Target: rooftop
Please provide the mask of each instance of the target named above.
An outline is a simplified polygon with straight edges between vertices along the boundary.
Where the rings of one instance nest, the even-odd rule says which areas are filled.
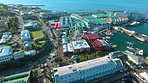
[[[114,60],[109,59],[106,55],[105,57],[98,58],[96,59],[90,60],[83,62],[75,64],[70,65],[57,68],[52,69],[55,70],[58,72],[58,76],[60,76],[68,74],[75,72],[77,72],[91,68],[101,65],[106,64],[113,61],[120,60],[118,59],[112,59]]]
[[[79,40],[75,41],[71,41],[72,45],[73,48],[76,49],[86,48],[90,48],[90,47],[86,41],[87,40]]]
[[[27,82],[30,72],[24,72],[22,73],[21,73],[9,76],[5,77],[4,76],[2,83],[27,83]]]
[[[8,55],[12,53],[12,48],[9,46],[0,46],[0,56],[3,56]]]
[[[144,72],[140,73],[140,75],[148,81],[148,73]]]
[[[22,31],[21,32],[21,36],[22,38],[27,37],[31,38],[30,37],[30,35],[29,30],[24,30]]]
[[[93,34],[86,34],[83,36],[89,40],[94,40],[102,38],[102,37],[95,33]]]

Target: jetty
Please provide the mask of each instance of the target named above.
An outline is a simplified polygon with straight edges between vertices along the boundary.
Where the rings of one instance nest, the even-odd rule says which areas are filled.
[[[144,34],[141,34],[131,30],[125,29],[127,28],[119,27],[114,27],[112,28],[116,30],[117,31],[121,31],[119,32],[124,33],[130,36],[132,36],[138,40],[144,42],[148,42],[148,36]]]

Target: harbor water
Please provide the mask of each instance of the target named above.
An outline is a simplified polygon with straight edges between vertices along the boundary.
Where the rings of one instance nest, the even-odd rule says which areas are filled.
[[[141,56],[145,58],[148,57],[148,43],[147,42],[145,43],[138,40],[133,37],[131,37],[125,34],[120,33],[122,32],[117,32],[111,37],[110,42],[113,42],[111,43],[115,44],[119,47],[115,48],[115,50],[121,50],[122,51],[127,50],[127,46],[128,46],[127,42],[134,42],[133,48],[137,48],[145,50],[144,51],[144,55]],[[139,33],[148,35],[148,24],[144,23],[145,24],[141,24],[135,27],[128,27],[127,29],[133,30]]]

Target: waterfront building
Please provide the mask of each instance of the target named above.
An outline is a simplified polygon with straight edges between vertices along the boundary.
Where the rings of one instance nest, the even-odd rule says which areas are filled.
[[[117,12],[115,13],[114,14],[115,17],[127,18],[127,14],[123,12]]]
[[[60,20],[61,26],[60,24],[61,29],[65,30],[66,29],[70,29],[71,25],[70,27],[70,23],[74,22],[74,19],[70,17],[61,17]]]
[[[0,83],[30,83],[30,70],[29,72],[25,72],[12,75],[3,77],[0,78]]]
[[[85,51],[90,51],[90,47],[86,40],[82,39],[83,40],[78,40],[72,41],[70,42],[72,47],[73,53],[77,53]]]
[[[102,50],[109,49],[110,48],[110,44],[108,44],[104,39],[103,41],[102,37],[95,33],[93,34],[85,34],[84,36],[91,44],[95,50]]]
[[[146,83],[148,82],[148,73],[146,72],[142,72],[138,74],[143,78],[144,78],[145,82]]]
[[[27,41],[31,41],[31,36],[29,31],[28,30],[24,30],[22,31],[21,32],[21,40],[22,42]]]
[[[134,54],[127,50],[123,53],[126,55],[127,55],[128,59],[137,65],[141,65],[143,62],[137,57],[139,56],[134,55]]]
[[[15,60],[19,59],[24,58],[25,53],[23,52],[25,51],[18,51],[20,52],[15,52],[13,56]]]
[[[12,60],[13,56],[12,55],[13,51],[11,47],[9,46],[0,46],[0,63],[6,62]]]
[[[99,28],[98,31],[102,30],[103,29],[109,28],[110,24],[111,23],[109,23],[105,20],[103,19],[109,16],[109,14],[103,13],[98,13],[96,14],[85,14],[79,15],[83,18],[81,19],[85,19],[88,24],[88,26],[94,28],[98,27]]]
[[[111,58],[116,58],[124,56],[124,54],[120,51],[116,51],[114,52],[110,52],[109,55]]]
[[[148,14],[146,13],[139,13],[138,18],[138,20],[146,20],[148,18]]]
[[[95,33],[93,34],[85,34],[84,37],[88,40],[92,40],[101,39],[102,37]]]
[[[104,57],[103,57],[95,59],[82,62],[66,66],[55,68],[54,67],[52,71],[53,73],[53,77],[55,81],[55,83],[87,83],[89,81],[103,77],[107,75],[114,74],[114,73],[123,69],[124,69],[124,67],[120,59],[110,59],[110,58],[106,56]]]
[[[122,25],[127,23],[128,22],[128,18],[116,17],[118,18],[110,18],[110,21],[115,25]]]
[[[0,38],[0,43],[4,43],[11,38],[12,38],[12,36],[11,32],[7,32],[3,33],[1,40]]]

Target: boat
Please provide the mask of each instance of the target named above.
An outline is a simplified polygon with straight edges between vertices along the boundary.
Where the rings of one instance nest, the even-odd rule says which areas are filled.
[[[136,52],[136,49],[131,47],[127,46],[127,49],[131,51]]]
[[[133,43],[131,42],[126,42],[126,43],[131,45]]]
[[[116,48],[118,46],[116,45],[111,45],[112,48]]]
[[[106,39],[110,39],[110,37],[108,36],[106,36]]]
[[[138,54],[141,55],[143,55],[143,50],[139,50]]]
[[[130,24],[132,26],[134,26],[140,24],[140,22],[135,21]]]

